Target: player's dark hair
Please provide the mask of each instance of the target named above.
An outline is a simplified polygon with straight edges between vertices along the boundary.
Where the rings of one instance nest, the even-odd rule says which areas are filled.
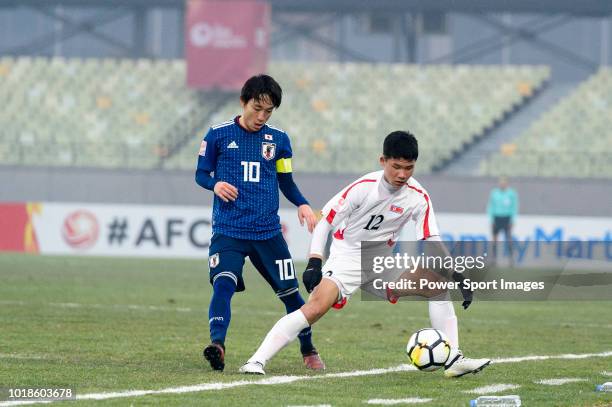
[[[394,131],[385,138],[383,145],[383,154],[386,159],[392,158],[397,159],[404,159],[408,161],[418,160],[418,142],[414,135],[406,131]]]
[[[251,99],[255,99],[257,101],[261,101],[262,98],[269,97],[274,107],[277,108],[281,105],[282,95],[282,90],[280,86],[270,75],[261,74],[249,78],[242,87],[240,98],[244,103],[248,103]]]

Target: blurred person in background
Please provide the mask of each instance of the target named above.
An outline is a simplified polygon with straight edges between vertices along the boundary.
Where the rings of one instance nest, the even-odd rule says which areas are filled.
[[[512,228],[515,223],[519,208],[519,198],[516,191],[508,186],[508,179],[505,177],[500,177],[498,186],[491,190],[487,206],[487,211],[492,227],[493,257],[492,261],[495,265],[497,261],[497,237],[500,232],[504,233],[507,251],[510,260],[510,266],[513,266],[513,257]]]

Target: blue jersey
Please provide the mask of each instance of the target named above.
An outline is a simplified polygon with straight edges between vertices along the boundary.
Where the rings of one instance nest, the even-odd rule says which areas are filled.
[[[198,169],[214,173],[214,180],[226,182],[238,188],[238,196],[235,201],[225,202],[215,195],[212,222],[213,233],[223,234],[237,239],[254,240],[266,240],[281,232],[280,219],[278,215],[279,203],[279,188],[277,172],[291,172],[291,162],[292,152],[288,135],[280,129],[265,125],[257,132],[248,132],[239,125],[236,119],[210,127],[202,143],[198,160]]]

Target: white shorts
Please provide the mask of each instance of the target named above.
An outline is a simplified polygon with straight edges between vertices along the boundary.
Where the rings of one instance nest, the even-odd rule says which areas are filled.
[[[322,277],[330,280],[334,282],[338,288],[339,292],[338,301],[333,307],[338,309],[343,307],[351,296],[360,288],[371,284],[374,280],[382,277],[382,275],[373,273],[364,278],[360,260],[353,257],[347,257],[331,256],[325,263],[322,268]],[[402,272],[402,270],[393,270],[386,273],[385,279],[388,281],[396,281]],[[374,294],[386,299],[386,293],[378,292]]]

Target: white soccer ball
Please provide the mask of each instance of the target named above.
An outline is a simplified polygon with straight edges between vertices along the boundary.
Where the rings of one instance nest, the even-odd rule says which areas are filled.
[[[426,328],[418,331],[411,336],[408,342],[406,350],[409,358],[414,366],[423,371],[434,371],[444,366],[450,356],[451,346],[445,334],[438,330],[431,328]]]

